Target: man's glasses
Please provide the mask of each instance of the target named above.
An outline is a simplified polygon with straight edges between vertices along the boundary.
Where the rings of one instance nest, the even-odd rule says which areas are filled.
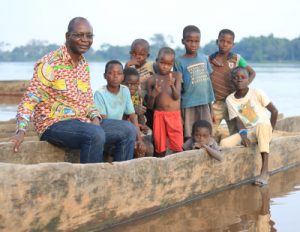
[[[90,33],[74,33],[76,32],[70,34],[73,39],[78,40],[83,40],[85,36],[88,40],[93,40],[94,35]]]

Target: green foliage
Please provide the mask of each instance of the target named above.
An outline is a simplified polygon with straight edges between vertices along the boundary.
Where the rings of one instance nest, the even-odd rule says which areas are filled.
[[[275,38],[272,34],[268,36],[253,37],[253,36],[242,39],[242,40],[234,45],[233,52],[240,53],[247,61],[264,62],[285,62],[289,61],[298,62],[300,61],[300,36],[292,40],[281,38]],[[27,45],[14,48],[11,52],[4,49],[9,45],[3,42],[0,42],[0,61],[35,61],[51,51],[57,49],[59,46],[55,44],[48,44],[47,41],[32,40]],[[90,61],[107,61],[113,59],[117,59],[126,62],[130,57],[129,53],[131,45],[119,46],[108,44],[102,44],[98,50],[90,49],[84,56]],[[157,33],[150,38],[150,60],[155,60],[158,52],[161,47],[168,46],[172,47],[173,39],[170,35],[166,37],[163,34]],[[208,55],[213,53],[218,50],[215,41],[211,41],[200,49]],[[174,48],[177,55],[184,54],[184,46]]]

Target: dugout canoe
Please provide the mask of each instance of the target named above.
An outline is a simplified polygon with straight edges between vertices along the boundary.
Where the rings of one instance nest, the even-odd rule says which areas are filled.
[[[45,142],[39,142],[34,135],[24,142],[21,152],[16,154],[12,152],[12,143],[4,141],[7,137],[3,136],[0,148],[0,225],[1,231],[80,231],[99,230],[149,214],[155,213],[173,206],[215,193],[252,180],[258,175],[261,161],[256,145],[248,148],[238,147],[222,150],[224,158],[222,163],[212,159],[203,151],[191,151],[179,153],[163,158],[155,158],[149,157],[118,163],[78,164],[78,153],[64,151]],[[290,117],[278,121],[276,131],[271,143],[269,165],[270,171],[274,173],[300,164],[300,117]]]

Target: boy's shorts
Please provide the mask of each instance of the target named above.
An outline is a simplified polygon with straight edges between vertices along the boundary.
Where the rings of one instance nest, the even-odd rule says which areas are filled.
[[[182,114],[183,121],[184,127],[184,137],[187,138],[191,137],[193,123],[199,120],[205,120],[212,124],[212,119],[209,106],[208,104],[206,105],[196,106],[194,107],[184,108],[181,110]]]
[[[171,151],[177,152],[182,151],[183,141],[183,131],[181,115],[180,111],[173,111],[169,112],[163,111],[154,111],[154,116],[153,135],[154,139],[155,151],[158,153],[166,152],[167,140],[168,137],[168,149],[173,150]]]

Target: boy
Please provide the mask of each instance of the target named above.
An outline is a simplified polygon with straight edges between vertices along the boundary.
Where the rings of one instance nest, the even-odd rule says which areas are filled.
[[[184,144],[183,146],[183,150],[184,150],[205,149],[210,156],[220,161],[222,160],[222,155],[221,157],[220,149],[215,141],[212,136],[212,125],[207,121],[203,120],[199,120],[199,121],[194,122],[192,129],[192,138],[188,139]]]
[[[265,94],[260,90],[248,88],[250,82],[249,73],[246,68],[236,67],[232,72],[232,81],[237,91],[228,96],[226,100],[230,120],[235,123],[239,132],[222,140],[220,145],[223,147],[231,147],[241,143],[247,147],[253,142],[258,142],[258,148],[261,154],[262,160],[262,166],[260,174],[255,180],[255,184],[261,186],[267,184],[269,176],[268,171],[268,164],[269,144],[271,140],[273,130],[277,120],[278,112],[276,108]],[[271,114],[271,119],[267,113],[267,109]]]
[[[205,120],[212,123],[212,111],[211,104],[214,100],[214,95],[210,75],[212,71],[211,67],[206,56],[198,51],[200,44],[200,30],[196,26],[190,25],[184,28],[182,43],[184,44],[186,52],[183,56],[178,57],[175,62],[174,70],[182,73],[183,77],[183,87],[181,95],[181,106],[184,125],[184,136],[186,139],[190,137],[193,123],[198,120]]]
[[[146,86],[147,88],[147,81],[155,72],[154,67],[155,67],[153,62],[147,62],[147,58],[150,56],[149,51],[150,47],[148,42],[146,40],[142,39],[137,39],[132,42],[131,47],[130,53],[131,59],[126,63],[125,68],[130,67],[134,67],[138,71],[140,78],[140,83],[141,93],[145,103],[147,102],[147,91]],[[153,128],[153,113],[147,106],[147,110],[145,114],[145,115],[147,119],[147,124],[152,130]]]
[[[136,69],[132,68],[125,68],[124,71],[124,79],[123,84],[128,87],[130,92],[131,98],[138,120],[138,124],[140,129],[143,133],[144,134],[143,139],[146,149],[145,156],[153,156],[153,146],[152,135],[147,135],[149,131],[149,128],[145,125],[146,121],[145,116],[146,108],[143,104],[143,100],[140,92],[139,85],[139,75]]]
[[[139,74],[135,68],[128,67],[130,68],[124,68],[124,79],[122,84],[123,84],[129,88],[130,93],[132,102],[137,116],[140,129],[142,130],[144,134],[147,134],[149,129],[146,125],[146,120],[145,116],[146,108],[143,104],[143,100],[140,89],[139,88]]]
[[[237,132],[235,126],[230,121],[228,117],[228,111],[226,105],[225,100],[227,96],[235,91],[234,87],[231,80],[231,72],[233,68],[238,67],[242,67],[246,68],[249,73],[249,80],[251,84],[256,74],[252,67],[248,65],[244,58],[237,54],[231,52],[232,47],[233,49],[235,36],[234,32],[228,29],[224,29],[219,32],[218,38],[216,41],[219,51],[214,53],[210,55],[209,60],[213,69],[213,72],[211,76],[212,83],[216,100],[213,105],[213,119],[214,133],[216,132],[223,118],[226,122],[229,130],[230,135],[231,135]]]
[[[145,96],[146,92],[146,88],[147,84],[146,83],[149,78],[150,77],[155,73],[154,70],[154,64],[151,62],[147,62],[147,58],[150,56],[149,51],[150,47],[148,42],[146,40],[142,39],[135,39],[131,45],[130,56],[131,54],[131,60],[130,60],[125,64],[125,68],[132,67],[134,67],[138,71],[140,78],[140,84],[142,91],[143,97]]]
[[[126,86],[120,84],[124,80],[123,67],[119,61],[115,60],[111,60],[106,64],[105,69],[104,77],[107,81],[107,85],[102,87],[100,90],[96,91],[94,95],[94,99],[95,105],[100,114],[102,118],[106,118],[122,120],[124,114],[128,115],[129,119],[136,127],[137,136],[136,141],[136,145],[139,155],[143,155],[145,151],[144,144],[142,140],[141,135],[136,117],[129,90]]]
[[[163,157],[166,153],[166,149],[167,137],[168,139],[168,153],[178,152],[182,151],[183,139],[183,135],[180,111],[180,96],[182,76],[180,72],[172,72],[171,69],[174,64],[175,54],[174,50],[168,47],[164,47],[159,50],[158,56],[156,61],[158,66],[158,74],[153,75],[148,82],[148,91],[149,99],[147,105],[150,109],[154,109],[154,118],[153,133],[155,150],[157,157]]]

